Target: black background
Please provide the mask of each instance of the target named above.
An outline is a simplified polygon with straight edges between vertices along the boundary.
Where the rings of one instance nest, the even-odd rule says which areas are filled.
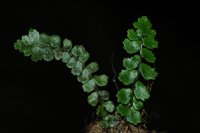
[[[138,17],[145,15],[148,16],[153,25],[153,27],[157,32],[156,38],[159,42],[159,47],[155,52],[157,56],[157,63],[156,65],[159,76],[154,84],[150,99],[146,104],[146,109],[149,114],[157,114],[158,119],[154,121],[154,127],[160,130],[166,130],[170,133],[189,132],[194,133],[198,132],[199,120],[199,80],[199,56],[199,33],[198,8],[195,7],[195,3],[169,3],[165,2],[157,3],[135,2],[137,1],[127,2],[104,3],[102,2],[60,2],[56,1],[43,3],[33,1],[20,4],[11,3],[1,4],[0,15],[0,68],[1,72],[0,89],[0,133],[35,132],[81,132],[93,115],[94,109],[86,102],[87,94],[83,92],[81,85],[65,66],[60,62],[55,61],[49,62],[32,62],[29,58],[14,50],[13,43],[23,35],[28,33],[30,27],[35,28],[41,32],[60,35],[62,39],[66,37],[72,40],[74,44],[82,44],[90,52],[91,56],[90,61],[97,61],[101,68],[99,73],[107,73],[112,79],[111,64],[111,54],[115,53],[114,63],[118,73],[122,68],[122,59],[127,55],[123,49],[122,41],[125,38],[127,29],[132,27],[132,22],[136,21]],[[108,88],[111,92],[115,92],[114,87],[111,83]]]

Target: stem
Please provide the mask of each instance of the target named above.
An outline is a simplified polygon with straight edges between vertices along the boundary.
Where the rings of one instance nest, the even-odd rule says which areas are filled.
[[[151,92],[152,87],[153,83],[153,81],[149,82],[147,86],[150,92]]]
[[[115,85],[116,89],[119,90],[118,84],[117,84],[116,80],[116,76],[117,76],[116,72],[113,61],[114,59],[114,54],[112,52],[111,61],[111,65],[114,76],[112,80]]]

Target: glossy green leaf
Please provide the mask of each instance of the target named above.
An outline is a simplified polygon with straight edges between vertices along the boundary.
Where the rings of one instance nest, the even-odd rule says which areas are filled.
[[[106,120],[101,120],[100,123],[101,127],[104,128],[109,128],[109,126],[110,126],[108,121]]]
[[[52,47],[59,48],[61,44],[61,38],[60,37],[56,35],[52,35],[50,38],[50,44]]]
[[[69,61],[71,57],[69,53],[67,52],[63,52],[62,55],[62,62],[67,63],[69,62],[67,61]]]
[[[29,32],[28,36],[26,39],[24,38],[25,41],[27,39],[27,45],[33,44],[31,45],[38,43],[40,38],[40,35],[38,31],[34,29],[30,29]],[[25,35],[24,37],[26,37]],[[22,40],[23,40],[23,39],[22,38]]]
[[[153,52],[145,48],[142,48],[141,53],[141,54],[146,61],[153,63],[156,61],[156,58]]]
[[[43,50],[43,48],[42,50],[39,46],[35,46],[31,49],[33,50],[31,52],[28,48],[27,51],[24,51],[28,53],[24,53],[25,55],[26,56],[27,55],[28,56],[32,53],[31,59],[33,60],[31,61],[35,61],[42,60],[44,55]]]
[[[50,45],[50,41],[51,37],[48,35],[44,33],[41,33],[40,36],[39,41],[40,39],[41,45],[46,45],[44,46]]]
[[[156,78],[158,74],[155,70],[155,69],[146,64],[142,63],[141,66],[140,70],[141,68],[141,73],[144,79],[147,80],[155,80],[155,78]]]
[[[63,49],[67,51],[70,51],[72,47],[72,43],[71,40],[67,39],[64,39],[63,42]]]
[[[90,55],[86,50],[84,53],[83,51],[83,55],[82,53],[78,58],[78,60],[84,63],[89,59]]]
[[[137,34],[133,29],[128,29],[127,34],[128,38],[133,41],[136,41],[140,39],[140,38]]]
[[[44,60],[46,61],[50,61],[54,59],[54,54],[52,49],[48,47],[47,47],[45,48],[44,49]]]
[[[81,45],[76,45],[72,48],[71,52],[75,57],[76,55],[76,57],[81,55],[84,54],[85,50],[83,46]]]
[[[140,112],[135,110],[132,108],[129,115],[127,117],[126,115],[126,120],[131,123],[135,125],[139,124],[140,122],[141,124],[142,118],[141,113]]]
[[[31,49],[28,49],[23,51],[24,52],[24,56],[30,56],[31,54]]]
[[[114,127],[119,123],[120,117],[116,115],[108,115],[104,118],[105,122],[106,120],[109,125],[109,127]]]
[[[138,37],[142,38],[143,36],[143,31],[141,29],[137,29],[136,32]]]
[[[22,38],[21,42],[25,45],[32,45],[32,42],[30,38],[28,37],[30,36],[24,35],[26,36],[22,36]]]
[[[75,65],[71,70],[72,74],[75,75],[80,75],[83,69],[83,63],[79,61],[77,61]]]
[[[99,105],[96,111],[96,113],[97,115],[102,117],[102,118],[106,117],[108,113],[107,112],[104,106],[103,105]]]
[[[117,109],[118,113],[122,116],[128,116],[130,113],[131,112],[130,107],[124,106],[126,105],[119,104],[117,107]]]
[[[128,39],[126,39],[123,41],[124,47],[124,49],[128,52],[126,53],[132,54],[138,52],[140,50],[142,42],[140,41],[132,41]]]
[[[21,40],[17,40],[14,44],[14,46],[15,50],[19,50],[21,53],[23,49],[23,46]]]
[[[60,48],[57,48],[53,50],[54,56],[56,60],[58,60],[62,59],[63,55],[63,53]]]
[[[85,83],[90,79],[90,75],[91,75],[90,71],[88,69],[84,69],[81,74],[81,76],[80,74],[77,78],[78,81],[84,84]]]
[[[30,58],[34,61],[36,61],[40,60],[44,57],[43,56],[41,52],[37,53],[36,51],[42,51],[37,48],[41,48],[39,46],[37,47],[38,44],[40,44],[40,39],[39,41],[40,37],[39,32],[38,32],[34,29],[30,29],[28,36],[26,35],[22,36],[21,40],[17,40],[17,42],[15,42],[14,46],[16,50],[18,50],[23,53],[24,53],[25,56],[31,56],[29,55],[34,56]],[[33,52],[34,50],[34,54]]]
[[[135,70],[131,70],[125,69],[127,70],[123,70],[119,73],[119,77],[118,77],[121,82],[125,85],[129,85],[134,82],[134,81],[136,78],[138,74],[139,73]]]
[[[133,26],[137,29],[145,30],[146,29],[150,29],[152,27],[151,23],[147,17],[145,16],[140,17],[142,18],[138,18],[138,21],[134,23],[133,22]]]
[[[89,93],[93,91],[94,90],[96,86],[95,81],[96,80],[92,79],[90,80],[84,84],[83,83],[82,87],[84,91],[85,92]]]
[[[118,100],[118,102],[122,103],[123,104],[128,104],[132,97],[133,93],[133,91],[129,88],[123,88],[119,90],[116,96],[117,96]]]
[[[103,103],[103,105],[107,111],[111,113],[112,112],[114,111],[115,107],[114,103],[111,101],[107,101]]]
[[[87,69],[92,73],[93,73],[99,70],[99,66],[97,62],[92,62],[86,66],[86,70]]]
[[[108,91],[103,90],[99,90],[98,93],[101,98],[101,99],[106,100],[110,99],[109,98],[109,94],[110,95]]]
[[[109,121],[109,125],[112,129],[112,127],[116,127],[118,125],[120,118],[119,116],[113,115],[109,115],[108,118],[109,116],[108,121]]]
[[[133,107],[134,109],[139,111],[140,110],[143,108],[143,102],[136,99],[136,97],[133,97]]]
[[[148,91],[146,86],[140,81],[137,81],[135,85],[134,93],[137,99],[139,99],[143,101],[146,99],[148,99],[150,96],[149,91]]]
[[[72,46],[72,42],[68,39],[64,39],[63,42],[63,48],[64,49],[60,48],[61,44],[61,39],[59,36],[55,35],[50,36],[44,33],[40,34],[37,30],[33,29],[30,29],[29,34],[27,35],[22,36],[22,39],[17,41],[14,45],[17,50],[24,53],[25,56],[30,56],[31,54],[31,59],[34,61],[42,60],[43,59],[46,61],[50,61],[54,59],[54,56],[56,60],[58,60],[63,59],[61,60],[65,63],[71,62],[67,65],[69,68],[73,68],[75,64],[74,59],[74,58],[71,59],[69,53],[65,53],[67,50],[68,52],[71,50]],[[82,56],[77,59],[83,63],[84,63],[87,61],[89,57],[89,53],[86,51],[85,50],[83,46],[75,46],[76,50],[73,51],[72,54],[76,55],[80,55]]]
[[[152,29],[145,29],[147,30],[143,31],[143,35],[148,36],[146,37],[154,38],[156,35],[156,31]]]
[[[95,81],[98,86],[106,86],[108,82],[108,76],[104,74],[100,75],[97,75],[93,76],[93,77]]]
[[[144,41],[144,46],[150,49],[158,48],[158,42],[154,39],[150,37],[146,37],[142,40]]]
[[[98,93],[96,92],[91,93],[88,97],[88,103],[93,106],[96,106],[98,102]]]
[[[40,54],[41,48],[38,46],[34,46],[32,49],[32,53],[35,54]]]
[[[71,57],[67,63],[67,67],[69,68],[73,68],[76,64],[76,58],[75,57]]]
[[[139,65],[140,61],[141,60],[139,55],[136,55],[130,58],[124,58],[123,61],[123,66],[129,70],[133,70],[134,69]]]

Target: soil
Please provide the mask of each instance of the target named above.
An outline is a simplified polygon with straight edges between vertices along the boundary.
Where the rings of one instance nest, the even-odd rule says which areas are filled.
[[[98,121],[94,122],[90,124],[89,125],[86,130],[86,133],[159,133],[154,130],[150,131],[143,127],[143,129],[141,126],[137,127],[134,126],[129,124],[122,120],[115,128],[103,129],[100,125]],[[167,132],[163,132],[161,133],[165,133]]]

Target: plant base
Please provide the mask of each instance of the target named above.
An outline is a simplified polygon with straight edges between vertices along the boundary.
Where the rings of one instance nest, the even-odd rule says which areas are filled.
[[[136,127],[127,123],[122,120],[118,125],[119,126],[113,127],[115,128],[104,129],[101,127],[98,121],[91,123],[89,125],[86,130],[86,133],[158,133],[155,130],[151,131],[149,131],[146,129],[140,127]]]

